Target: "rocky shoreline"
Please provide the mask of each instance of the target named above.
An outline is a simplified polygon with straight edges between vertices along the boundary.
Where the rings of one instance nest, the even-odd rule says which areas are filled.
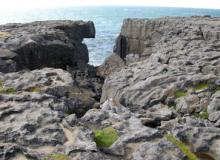
[[[220,63],[220,18],[207,16],[201,17],[196,16],[192,17],[166,17],[155,19],[128,19],[124,20],[121,32],[116,41],[114,52],[101,66],[95,67],[88,64],[88,48],[83,42],[83,38],[95,38],[95,28],[93,22],[73,21],[47,21],[22,24],[9,24],[0,26],[0,159],[7,160],[137,160],[219,160],[220,154]]]

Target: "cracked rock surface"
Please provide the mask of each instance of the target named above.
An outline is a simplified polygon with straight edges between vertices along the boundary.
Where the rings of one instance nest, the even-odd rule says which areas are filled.
[[[190,160],[192,153],[199,160],[219,160],[220,154],[220,60],[219,52],[220,48],[219,40],[220,26],[220,18],[204,17],[167,17],[156,19],[128,19],[124,21],[121,33],[116,42],[115,54],[108,58],[103,65],[96,67],[88,65],[86,60],[82,63],[81,59],[76,59],[77,65],[54,66],[49,65],[33,68],[25,67],[17,72],[13,70],[6,70],[13,73],[5,73],[5,68],[0,68],[0,160],[45,160],[48,156],[55,155],[66,157],[70,160]],[[88,37],[93,36],[94,30],[87,26],[92,23],[62,21],[65,25],[59,26],[57,31],[54,22],[38,22],[27,24],[14,24],[19,27],[30,25],[36,30],[45,26],[51,28],[53,32],[52,41],[61,44],[62,34],[73,33],[77,40]],[[103,133],[105,128],[110,128],[117,136],[109,147],[102,147],[97,143],[97,139],[108,133]],[[15,62],[17,54],[5,43],[0,43],[0,59],[4,61],[9,60]],[[4,31],[4,37],[10,36],[6,32],[7,28],[13,28],[12,23],[0,29]],[[49,42],[41,41],[42,47],[46,50]],[[66,28],[66,22],[79,27],[73,28]],[[109,134],[104,141],[112,140]],[[82,46],[77,43],[75,47]],[[174,139],[169,140],[168,135]],[[53,63],[53,57],[49,58]],[[18,40],[23,42],[22,37]]]
[[[162,129],[163,132],[173,134],[190,147],[193,152],[201,159],[210,159],[219,160],[219,147],[216,146],[220,139],[219,128],[219,85],[220,76],[219,71],[220,58],[219,54],[220,46],[219,40],[220,22],[220,18],[210,17],[194,17],[167,17],[155,19],[126,19],[123,24],[121,32],[116,42],[115,51],[125,62],[126,66],[122,68],[118,71],[110,74],[105,80],[103,87],[101,102],[105,102],[109,98],[115,99],[132,112],[136,114],[143,124],[148,127]],[[148,142],[136,151],[134,153],[133,159],[159,159],[164,156],[162,159],[185,159],[177,156],[173,149],[169,150],[167,143],[161,140],[156,142]]]

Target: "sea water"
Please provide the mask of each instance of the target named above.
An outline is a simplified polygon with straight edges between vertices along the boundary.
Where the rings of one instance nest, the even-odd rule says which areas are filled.
[[[220,10],[203,9],[181,8],[172,8],[150,7],[121,7],[109,6],[107,7],[70,7],[66,8],[46,9],[17,10],[5,11],[0,11],[0,24],[10,23],[15,22],[27,22],[43,20],[86,20],[86,21],[90,20],[95,23],[96,31],[96,39],[85,39],[84,41],[87,45],[89,50],[90,64],[96,65],[100,65],[104,60],[107,57],[112,53],[115,42],[116,36],[120,33],[120,29],[124,18],[153,18],[167,16],[180,16],[203,15],[220,16]]]

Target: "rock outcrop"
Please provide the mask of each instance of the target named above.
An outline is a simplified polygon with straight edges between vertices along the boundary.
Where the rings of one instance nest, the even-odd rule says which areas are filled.
[[[77,125],[78,119],[84,115],[88,110],[99,106],[99,102],[102,90],[103,78],[97,75],[96,68],[87,64],[89,60],[87,47],[82,42],[84,38],[95,38],[95,30],[93,22],[73,21],[45,21],[43,22],[36,22],[24,24],[9,24],[0,26],[0,127],[0,149],[0,159],[4,160],[33,159],[42,160],[53,154],[63,155],[64,157],[68,156],[73,152],[88,153],[97,151],[96,144],[93,139],[93,134],[92,130],[81,125]],[[103,157],[103,153],[97,153],[97,156]]]
[[[167,17],[155,19],[128,19],[124,20],[121,32],[116,41],[115,52],[123,59],[131,57],[138,59],[146,59],[151,55],[155,53],[161,52],[164,56],[162,60],[166,61],[165,56],[167,57],[171,54],[175,52],[182,52],[182,54],[186,54],[190,51],[195,52],[218,52],[219,41],[219,18],[212,18],[208,16],[202,17],[198,17]]]
[[[107,79],[103,90],[102,103],[109,97],[117,98],[126,105],[145,107],[151,106],[160,102],[163,101],[166,94],[172,94],[173,88],[184,89],[191,86],[195,86],[199,83],[208,83],[212,80],[214,84],[218,85],[219,66],[219,53],[220,45],[219,41],[220,19],[218,18],[202,17],[190,17],[186,18],[180,17],[174,18],[168,17],[166,18],[162,18],[150,20],[126,19],[123,24],[121,36],[126,36],[126,48],[125,53],[119,52],[117,53],[123,58],[128,57],[131,53],[139,56],[142,60],[131,63],[118,72],[116,72]],[[143,45],[150,42],[151,46]],[[142,46],[138,47],[136,42]],[[147,53],[148,57],[145,57],[145,53]],[[124,48],[117,43],[118,46]],[[149,51],[145,52],[150,47]],[[155,38],[158,40],[153,40]]]
[[[1,45],[0,53],[2,65],[0,76],[0,159],[7,160],[29,159],[34,160],[55,160],[59,158],[65,160],[172,160],[219,160],[220,154],[220,64],[220,45],[219,40],[220,34],[220,18],[207,17],[168,17],[150,20],[138,19],[129,19],[124,21],[121,34],[117,40],[116,53],[109,57],[100,67],[94,67],[87,64],[88,60],[84,56],[87,52],[81,48],[86,48],[82,43],[82,37],[93,37],[94,29],[92,23],[64,21],[38,22],[27,24],[15,24],[15,26],[33,26],[32,31],[44,30],[52,31],[52,37],[44,35],[44,41],[36,41],[41,45],[40,50],[30,47],[35,56],[43,54],[47,47],[56,53],[66,47],[71,53],[71,65],[52,55],[46,65],[43,60],[33,68],[26,64],[26,60],[30,62],[30,57],[21,57],[31,52],[25,49],[21,52],[16,52],[11,48],[24,45],[22,36],[10,39],[6,29],[1,29],[0,36],[7,37]],[[57,28],[57,22],[66,24]],[[33,39],[37,33],[33,33],[28,39]],[[52,47],[51,43],[56,43],[57,50]],[[66,27],[67,23],[77,27]],[[62,52],[62,56],[67,56],[68,52]],[[23,43],[15,45],[14,41]],[[8,32],[16,34],[16,30]],[[68,39],[63,40],[61,34]],[[54,59],[57,64],[52,65]],[[21,69],[25,69],[18,72],[13,72]],[[83,52],[74,52],[80,50]]]
[[[61,68],[66,69],[66,66],[76,67],[79,63],[88,63],[89,60],[88,55],[88,50],[86,45],[82,43],[83,38],[95,38],[95,30],[93,22],[73,21],[44,21],[42,22],[37,22],[22,24],[8,24],[0,26],[0,72],[6,72],[18,71],[22,69],[31,69],[29,70],[37,69],[45,67],[50,67]]]
[[[161,129],[166,133],[170,133],[178,138],[182,141],[190,146],[192,151],[201,159],[210,159],[219,160],[219,149],[216,150],[216,144],[220,140],[219,127],[220,121],[218,100],[219,102],[220,60],[219,52],[220,48],[219,38],[220,32],[220,18],[214,18],[207,16],[203,17],[169,17],[154,19],[127,19],[124,21],[121,33],[116,42],[115,52],[124,60],[127,65],[119,70],[108,75],[104,83],[101,101],[103,103],[110,98],[114,99],[134,113],[138,115],[143,125],[156,129]],[[170,148],[161,138],[160,141],[144,143],[141,147],[134,152],[132,159],[150,159],[154,160],[165,159],[183,159],[175,154],[179,153]]]
[[[4,74],[0,74],[1,85],[0,89],[0,140],[1,144],[0,159],[19,159],[18,156],[26,157],[26,159],[38,159],[40,160],[52,153],[62,153],[67,155],[72,152],[80,150],[80,152],[92,152],[98,150],[93,139],[93,132],[88,128],[83,127],[83,125],[77,125],[78,122],[77,118],[83,116],[87,110],[91,109],[96,101],[92,97],[91,93],[88,89],[86,90],[75,85],[71,74],[61,69],[45,68],[38,70],[34,70],[30,72],[26,71]]]

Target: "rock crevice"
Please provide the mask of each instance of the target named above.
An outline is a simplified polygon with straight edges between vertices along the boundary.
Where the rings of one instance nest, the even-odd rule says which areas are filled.
[[[82,43],[83,38],[95,38],[95,30],[92,22],[72,21],[50,21],[21,24],[11,24],[0,26],[0,159],[11,160],[20,158],[33,160],[52,159],[60,158],[64,159],[91,160],[179,160],[187,159],[219,160],[220,154],[219,142],[220,142],[220,59],[219,53],[220,47],[219,39],[220,35],[220,18],[204,17],[192,17],[167,17],[155,19],[125,19],[121,32],[116,42],[115,52],[101,66],[95,67],[88,65],[88,51],[86,45]]]

